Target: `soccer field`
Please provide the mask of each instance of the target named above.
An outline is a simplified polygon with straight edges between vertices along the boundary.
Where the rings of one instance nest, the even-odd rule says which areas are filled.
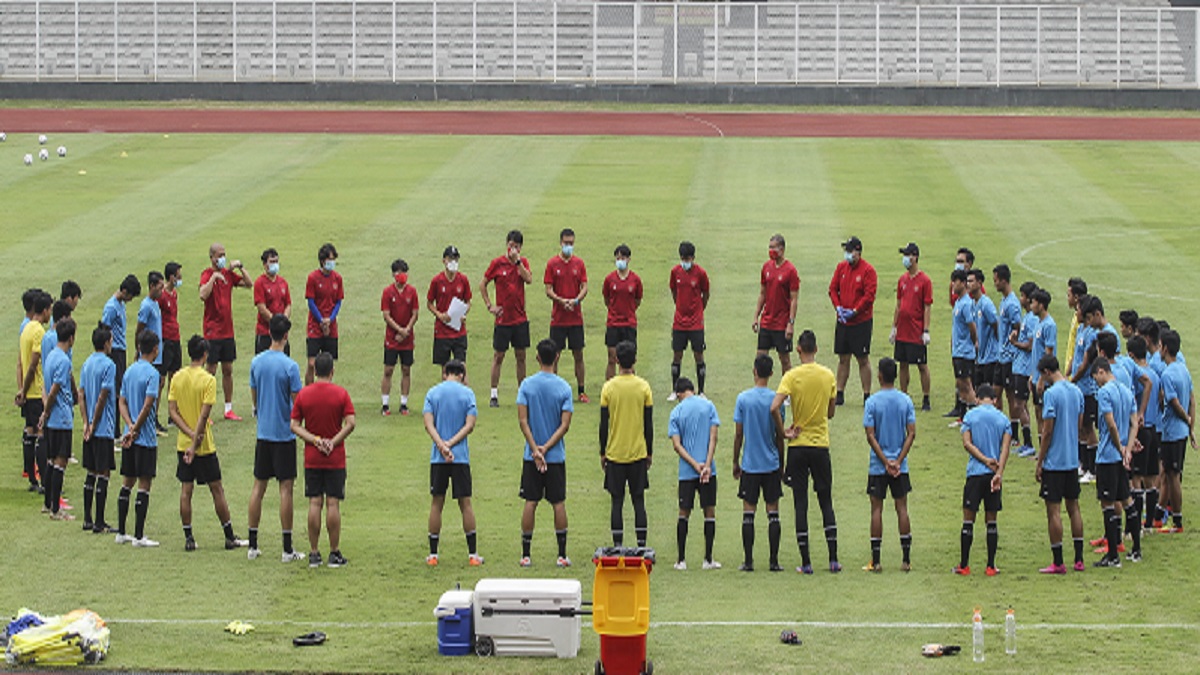
[[[117,669],[402,672],[591,672],[599,641],[587,626],[576,661],[438,657],[432,609],[443,591],[487,577],[578,577],[590,598],[593,549],[609,542],[608,504],[597,459],[598,403],[579,405],[567,440],[571,570],[557,570],[549,507],[539,509],[532,570],[518,569],[521,454],[511,354],[505,364],[499,410],[486,408],[492,322],[480,305],[468,316],[470,381],[481,405],[471,444],[482,569],[468,567],[457,508],[447,506],[439,568],[425,567],[429,443],[419,415],[379,417],[383,324],[377,307],[394,258],[403,257],[422,297],[449,243],[462,250],[461,269],[475,287],[511,228],[522,229],[536,279],[526,296],[534,338],[547,332],[550,305],[538,280],[563,226],[576,229],[576,253],[588,263],[593,291],[586,301],[588,391],[597,403],[604,373],[602,280],[617,244],[628,242],[647,293],[639,313],[639,372],[655,389],[656,450],[649,497],[650,545],[658,550],[647,653],[661,672],[950,671],[968,667],[970,655],[927,662],[918,653],[926,641],[969,645],[971,608],[983,607],[990,669],[1066,672],[1153,666],[1169,673],[1191,670],[1200,654],[1196,575],[1187,572],[1200,550],[1192,534],[1147,536],[1143,563],[1052,578],[1036,574],[1050,556],[1032,461],[1013,457],[1006,473],[997,578],[982,576],[983,536],[976,536],[971,577],[956,577],[965,451],[940,414],[953,405],[946,287],[956,248],[970,246],[984,271],[1001,262],[1012,266],[1014,287],[1029,279],[1050,290],[1062,348],[1069,322],[1064,280],[1082,275],[1113,320],[1127,307],[1172,322],[1187,354],[1200,328],[1194,291],[1200,284],[1194,215],[1200,211],[1200,145],[1188,143],[562,137],[149,134],[55,134],[48,146],[67,145],[69,156],[24,167],[19,158],[37,143],[30,134],[11,134],[0,148],[0,287],[6,289],[9,337],[0,342],[0,361],[13,377],[22,290],[74,278],[85,292],[75,316],[86,337],[122,278],[178,261],[184,265],[179,314],[184,340],[201,326],[196,281],[215,240],[257,276],[261,250],[276,247],[294,298],[293,354],[302,354],[303,283],[323,242],[335,243],[346,287],[336,376],[358,406],[358,428],[350,438],[342,550],[351,562],[342,570],[279,564],[278,494],[269,488],[260,533],[264,557],[249,563],[243,551],[226,552],[205,489],[193,500],[199,552],[184,553],[170,435],[162,447],[146,533],[163,547],[138,551],[41,516],[20,475],[20,419],[14,407],[0,417],[0,513],[8,562],[0,590],[0,614],[27,606],[52,615],[85,605],[114,624],[109,666]],[[802,280],[797,328],[812,328],[823,346],[818,361],[833,368],[834,313],[825,292],[844,239],[857,234],[881,278],[872,359],[891,354],[887,339],[902,245],[916,240],[935,288],[932,357],[934,412],[919,414],[910,465],[914,571],[902,574],[894,515],[885,505],[882,575],[859,571],[868,560],[867,448],[856,374],[831,426],[842,574],[824,572],[825,546],[814,538],[815,576],[798,576],[790,494],[782,504],[784,573],[739,573],[741,505],[730,473],[734,397],[752,384],[752,314],[769,235],[783,233]],[[697,512],[689,541],[691,571],[675,572],[676,462],[666,439],[672,305],[666,279],[682,239],[693,241],[714,288],[707,315],[708,392],[722,417],[716,557],[725,569],[700,572],[703,538]],[[249,290],[234,292],[239,349],[234,404],[247,422],[218,422],[214,431],[236,529],[244,537],[255,435],[247,383],[255,314]],[[418,322],[412,408],[440,378],[430,359],[433,318],[425,311]],[[1104,533],[1093,489],[1086,485],[1080,500],[1089,540]],[[1017,656],[1003,654],[1003,614],[1014,607],[1021,629]],[[295,649],[289,638],[319,628],[330,635],[323,647]],[[84,470],[71,464],[64,492],[80,505]],[[796,627],[804,646],[784,647],[776,638],[783,627]],[[244,638],[221,632],[235,618],[258,627]],[[297,484],[296,540],[304,551],[302,486]],[[756,553],[766,560],[765,518],[760,516]],[[76,372],[91,349],[83,336],[75,347]]]

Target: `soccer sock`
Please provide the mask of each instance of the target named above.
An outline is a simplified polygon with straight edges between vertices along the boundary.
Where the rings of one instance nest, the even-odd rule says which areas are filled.
[[[715,518],[706,518],[704,522],[705,550],[705,562],[712,562],[712,552],[715,539],[716,526],[716,522]]]
[[[52,486],[52,476],[49,470],[46,455],[45,441],[44,437],[38,439],[35,449],[35,458],[37,465],[40,479],[40,483],[43,490],[43,499],[44,507],[49,511],[51,510]]]
[[[969,567],[969,560],[970,552],[973,542],[973,522],[963,521],[960,536],[960,567],[965,568]]]
[[[1060,567],[1064,565],[1063,546],[1061,542],[1050,545],[1053,558],[1053,564]]]
[[[232,404],[231,402],[227,402],[224,404],[225,408],[225,413],[227,414],[231,412],[232,412]]]
[[[563,529],[561,530],[556,530],[555,532],[558,548],[558,554],[560,558],[566,558],[567,556],[566,552],[567,548],[567,529]]]
[[[995,559],[998,546],[998,526],[996,521],[986,522],[986,537],[987,543],[988,567],[995,568]]]
[[[771,565],[778,566],[778,554],[781,536],[781,525],[778,512],[768,512],[768,529],[770,561]]]
[[[290,530],[284,530],[282,533],[283,553],[293,553],[292,531]]]
[[[1096,472],[1096,457],[1098,449],[1098,445],[1089,445],[1087,449],[1088,455],[1088,471],[1095,475]]]
[[[249,544],[249,548],[254,549],[258,548],[258,528],[249,528],[248,531]]]
[[[533,532],[531,531],[522,531],[521,536],[522,554],[523,558],[529,558],[531,554],[531,548]]]
[[[35,456],[36,440],[36,436],[31,434],[23,434],[22,441],[22,445],[24,464],[24,470],[31,485],[38,485]]]
[[[144,538],[144,530],[146,518],[148,511],[149,495],[149,491],[138,490],[135,500],[135,529],[134,534],[135,538],[140,540]]]
[[[236,538],[231,521],[226,521],[228,522],[222,523],[223,530],[226,540],[235,540]]]
[[[673,362],[671,365],[671,371],[672,393],[674,390],[674,386],[680,377],[681,375],[681,364]]]
[[[1084,540],[1082,537],[1073,539],[1075,557],[1074,558],[1075,562],[1083,562]]]
[[[1030,426],[1026,425],[1022,427],[1022,434],[1023,444],[1029,447],[1033,447],[1032,439],[1031,430]]]
[[[623,546],[623,517],[622,513],[623,507],[623,496],[615,495],[611,496],[610,517],[610,527],[614,546]]]
[[[464,534],[465,536],[468,548],[469,555],[476,555],[476,532],[477,531],[473,530]]]
[[[1183,517],[1181,511],[1177,508],[1173,513],[1174,527],[1181,529],[1183,525]]]
[[[902,550],[902,559],[904,563],[911,563],[910,558],[912,539],[912,534],[904,534],[900,536],[900,542]]]
[[[922,402],[922,407],[929,407],[930,405],[930,399],[929,395],[923,395]]]
[[[1159,492],[1157,488],[1151,488],[1145,491],[1144,523],[1147,528],[1152,527],[1154,519],[1158,509]]]
[[[751,511],[744,511],[742,522],[742,536],[744,555],[743,559],[745,564],[750,565],[753,563],[753,551],[755,536],[755,512]],[[802,551],[807,558],[806,546],[802,546]]]
[[[1137,520],[1138,529],[1140,529],[1141,517],[1141,512],[1144,502],[1144,491],[1140,489],[1134,489],[1131,491],[1132,503],[1125,510],[1126,516],[1125,534],[1131,534],[1135,528],[1129,519],[1130,509],[1132,508],[1133,515]]]
[[[428,538],[430,554],[435,556],[438,555],[439,539],[439,534],[429,533]]]
[[[578,393],[580,394],[584,394],[585,390],[584,385],[578,385]]]
[[[805,532],[796,532],[797,541],[802,560],[802,564],[805,566],[810,566],[811,564],[808,534],[806,530]]]
[[[643,493],[639,495],[631,495],[631,500],[633,505],[635,522],[635,533],[638,547],[646,547],[648,522]]]
[[[1020,428],[1020,421],[1017,419],[1010,419],[1010,429],[1011,439],[1016,440],[1018,437],[1018,432]]]
[[[94,473],[88,472],[86,476],[83,491],[84,523],[93,523],[92,514],[92,508],[94,496],[96,477]]]
[[[1087,446],[1085,442],[1079,441],[1077,445],[1079,465],[1082,470],[1086,472],[1088,470],[1087,457]]]
[[[832,563],[838,561],[837,526],[835,525],[825,527],[825,536],[829,553],[829,559]]]
[[[381,398],[382,404],[385,407],[389,406],[390,400],[390,394],[381,394]]]
[[[870,540],[870,545],[872,561],[872,566],[877,566],[880,564],[881,548],[882,539],[872,537]]]
[[[490,391],[490,397],[493,399],[498,399],[498,388],[491,388]]]
[[[688,532],[688,517],[680,516],[677,521],[677,560],[682,563],[686,557],[686,543]]]
[[[126,526],[129,509],[129,502],[131,494],[131,488],[122,486],[119,493],[118,502],[118,532],[122,535],[126,535]]]
[[[99,475],[96,478],[95,492],[94,496],[95,500],[95,518],[93,522],[98,525],[106,524],[105,517],[107,494],[109,479],[107,476]]]
[[[408,402],[408,396],[406,395],[401,395],[401,404],[402,406],[406,406]]]
[[[190,525],[184,525],[182,528],[185,536],[185,540],[189,541],[194,539],[193,535],[192,526]]]
[[[65,468],[51,464],[51,485],[53,493],[51,500],[51,509],[53,513],[58,513],[60,509],[62,491],[65,480]]]
[[[1137,504],[1135,503],[1125,508],[1125,525],[1126,531],[1132,536],[1132,552],[1136,552],[1140,553],[1141,529],[1141,522],[1140,515]]]
[[[1109,507],[1103,510],[1103,514],[1105,519],[1105,529],[1108,548],[1107,558],[1116,560],[1119,556],[1118,548],[1121,540],[1120,531],[1120,523],[1119,516],[1115,508]]]
[[[697,364],[697,381],[698,393],[703,394],[705,390],[706,374],[706,364],[703,362]]]

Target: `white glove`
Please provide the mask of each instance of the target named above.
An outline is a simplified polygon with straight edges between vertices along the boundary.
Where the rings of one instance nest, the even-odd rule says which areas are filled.
[[[892,327],[888,339],[889,343],[894,344],[896,343],[897,329],[894,327]]]
[[[922,343],[927,346],[931,342],[931,338],[929,332],[925,331],[922,335]]]

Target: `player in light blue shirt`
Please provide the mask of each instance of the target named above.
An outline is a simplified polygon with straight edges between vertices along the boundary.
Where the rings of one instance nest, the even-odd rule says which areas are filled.
[[[1079,455],[1078,451],[1079,431],[1084,411],[1083,393],[1060,372],[1058,360],[1055,356],[1043,356],[1037,366],[1044,383],[1041,438],[1034,477],[1041,483],[1040,497],[1046,502],[1049,537],[1053,561],[1051,565],[1040,570],[1043,574],[1066,574],[1062,548],[1063,528],[1060,509],[1064,499],[1070,521],[1075,554],[1074,565],[1075,571],[1083,571],[1083,524],[1079,508],[1080,483],[1078,477]]]
[[[124,449],[121,462],[122,487],[118,502],[119,512],[117,543],[130,543],[136,547],[157,547],[159,542],[146,538],[144,530],[151,486],[157,470],[157,432],[153,422],[153,412],[157,404],[160,374],[152,364],[160,349],[159,337],[149,331],[145,331],[136,338],[140,359],[126,371],[120,390],[119,409],[126,428],[120,443]],[[135,504],[135,530],[132,536],[125,534],[131,493],[135,482],[138,488]]]
[[[870,451],[867,491],[871,505],[870,533],[871,561],[864,569],[874,572],[881,572],[880,555],[882,536],[882,515],[883,501],[890,490],[895,505],[902,555],[901,571],[911,570],[911,528],[907,505],[907,496],[911,491],[907,459],[916,434],[914,404],[908,396],[894,388],[899,365],[892,359],[886,357],[879,360],[877,371],[880,390],[870,396],[864,405],[863,426]]]
[[[531,548],[537,505],[545,498],[553,509],[555,533],[558,546],[557,567],[568,567],[572,564],[566,552],[567,534],[565,452],[564,437],[569,430],[573,414],[573,394],[569,383],[554,373],[559,350],[553,340],[540,341],[536,349],[539,371],[521,382],[517,394],[518,422],[525,440],[520,495],[525,501],[521,520],[523,556],[519,562],[520,567],[531,567]]]
[[[997,515],[1002,508],[1002,477],[1008,459],[1011,436],[1009,425],[1003,413],[994,406],[999,394],[989,384],[982,384],[976,392],[980,405],[965,414],[961,428],[963,445],[969,456],[963,493],[963,522],[960,537],[960,562],[953,572],[963,576],[970,575],[969,556],[973,541],[973,530],[978,510],[982,506],[985,512],[988,561],[985,574],[994,577],[998,572],[995,563],[998,541]]]
[[[46,455],[45,504],[49,509],[52,520],[74,520],[73,516],[60,509],[66,466],[71,456],[73,429],[74,386],[71,359],[68,353],[74,344],[75,324],[69,317],[60,319],[56,324],[58,339],[54,348],[45,354],[45,384],[44,409],[38,424],[43,432],[43,443]]]
[[[476,522],[471,501],[472,488],[467,437],[473,431],[477,416],[476,400],[473,391],[464,385],[466,370],[462,361],[452,359],[443,366],[443,381],[427,392],[423,408],[424,427],[432,441],[431,455],[430,492],[432,497],[429,525],[430,555],[425,559],[429,566],[437,565],[442,513],[447,492],[453,482],[452,497],[458,501],[469,551],[469,565],[474,566],[483,565],[483,558],[476,553]]]
[[[1166,366],[1159,377],[1163,401],[1163,410],[1160,429],[1162,436],[1160,456],[1164,473],[1162,480],[1163,490],[1162,498],[1172,509],[1173,523],[1163,527],[1160,531],[1167,533],[1183,532],[1181,506],[1183,502],[1181,487],[1181,475],[1186,447],[1189,441],[1194,450],[1196,446],[1194,435],[1195,401],[1192,378],[1184,363],[1178,360],[1181,343],[1179,333],[1169,329],[1160,334],[1162,359]]]
[[[733,419],[735,423],[732,475],[739,481],[739,497],[743,502],[742,538],[744,558],[739,570],[753,571],[753,551],[755,535],[754,521],[760,494],[767,512],[771,570],[782,569],[778,562],[778,551],[781,534],[778,507],[778,502],[782,494],[782,455],[783,440],[778,433],[772,417],[771,406],[776,394],[769,384],[774,364],[771,355],[763,354],[755,358],[753,368],[755,386],[740,393],[736,399]]]
[[[1147,340],[1138,333],[1127,340],[1127,349],[1140,376],[1134,383],[1146,383],[1135,391],[1139,421],[1138,438],[1142,450],[1134,453],[1130,466],[1133,501],[1140,514],[1145,514],[1143,529],[1152,528],[1159,497],[1158,484],[1160,439],[1159,428],[1161,417],[1160,377],[1147,363]]]
[[[700,505],[704,513],[705,554],[703,569],[719,569],[720,565],[711,558],[716,529],[715,508],[717,492],[717,480],[714,459],[717,444],[720,421],[716,408],[708,399],[697,396],[692,381],[687,378],[678,378],[674,388],[678,403],[670,413],[668,435],[679,458],[679,517],[677,523],[677,538],[678,556],[675,569],[686,570],[686,544],[690,514],[694,507],[696,494],[700,494]]]
[[[141,302],[137,315],[137,323],[135,335],[139,334],[144,330],[149,330],[159,337],[161,345],[162,335],[162,315],[158,300],[164,287],[164,278],[160,271],[151,271],[148,275],[147,281],[148,289],[147,295]],[[162,349],[152,364],[159,367],[162,363]]]
[[[103,308],[101,322],[111,330],[113,343],[110,352],[110,356],[116,366],[115,384],[118,393],[122,392],[124,374],[127,366],[126,341],[127,320],[126,315],[126,304],[141,294],[141,283],[135,275],[130,274],[122,281],[118,290],[106,303]],[[137,348],[135,335],[135,353]]]
[[[967,292],[968,284],[968,272],[956,269],[951,275],[951,290],[958,298],[953,307],[951,339],[951,351],[958,401],[955,411],[960,414],[975,403],[973,380],[977,350],[977,339],[975,317],[975,302]]]
[[[1055,321],[1048,311],[1052,299],[1049,291],[1039,288],[1031,294],[1030,308],[1038,320],[1031,348],[1031,391],[1036,392],[1034,398],[1035,402],[1041,399],[1040,392],[1045,388],[1040,379],[1040,373],[1038,365],[1044,356],[1057,356],[1057,326]]]
[[[1000,321],[995,304],[990,298],[982,293],[982,281],[975,283],[969,283],[970,294],[975,303],[975,321],[978,340],[978,346],[976,360],[978,366],[990,366],[999,362],[1001,349],[1000,338]],[[982,270],[978,270],[978,276],[982,278]],[[977,275],[971,274],[972,280]]]
[[[1105,556],[1094,564],[1098,567],[1120,567],[1119,549],[1122,532],[1119,507],[1123,509],[1131,531],[1133,547],[1129,555],[1131,561],[1141,561],[1139,515],[1130,494],[1128,469],[1130,465],[1138,426],[1136,407],[1132,390],[1116,378],[1113,365],[1102,355],[1093,364],[1093,376],[1098,383],[1097,401],[1099,432],[1099,444],[1097,454],[1097,496],[1103,511],[1107,548]]]
[[[90,523],[95,534],[109,533],[110,529],[105,518],[110,471],[115,468],[114,439],[116,428],[117,395],[115,387],[115,367],[108,353],[111,348],[112,334],[108,328],[102,325],[93,330],[92,343],[95,350],[84,362],[80,377],[81,411],[84,418],[83,449],[83,466],[87,472],[84,489],[84,503],[85,527]],[[95,504],[95,519],[92,516],[93,499]]]
[[[1040,320],[1032,310],[1033,295],[1038,289],[1034,282],[1026,282],[1021,285],[1019,305],[1025,314],[1013,332],[1007,339],[1014,352],[1010,392],[1012,401],[1010,420],[1019,420],[1021,435],[1021,444],[1017,451],[1019,456],[1027,457],[1037,453],[1032,443],[1031,420],[1029,405],[1033,384],[1033,376],[1036,371],[1032,349],[1035,335]],[[1015,430],[1009,432],[1016,438]]]

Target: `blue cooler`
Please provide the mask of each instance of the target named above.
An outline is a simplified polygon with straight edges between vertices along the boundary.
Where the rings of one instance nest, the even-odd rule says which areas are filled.
[[[443,593],[433,613],[438,622],[438,653],[447,656],[459,656],[473,653],[473,635],[472,616],[473,592],[468,590],[454,590]]]

